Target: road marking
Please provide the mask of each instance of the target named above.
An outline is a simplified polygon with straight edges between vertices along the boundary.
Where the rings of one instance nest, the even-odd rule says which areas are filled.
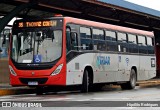
[[[118,101],[116,100],[121,100],[119,101],[124,100],[132,100],[129,98],[90,98],[86,99],[73,99],[73,101],[109,101],[113,100],[111,101],[115,100]]]
[[[127,97],[131,99],[142,98],[152,96],[159,96],[160,94],[158,93],[154,94],[147,94],[134,96],[129,97]]]
[[[49,97],[40,96],[36,97],[6,97],[0,98],[0,101],[60,101],[71,100],[75,98],[60,97]]]
[[[132,98],[92,98],[92,100],[98,100],[105,101],[108,100],[106,101],[111,100],[130,100]]]
[[[74,99],[76,100],[71,100],[74,101],[91,101],[91,99]]]
[[[32,101],[61,101],[72,100],[74,98],[56,98],[48,99],[42,98],[44,99],[32,99]]]

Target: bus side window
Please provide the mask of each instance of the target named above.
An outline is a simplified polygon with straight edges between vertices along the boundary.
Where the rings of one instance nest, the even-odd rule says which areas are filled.
[[[93,38],[94,50],[106,51],[106,44],[104,38],[105,40],[105,35],[103,30],[99,29],[93,29]]]
[[[147,37],[147,44],[148,54],[154,54],[154,49],[153,42],[153,38],[152,38],[148,36]]]
[[[129,52],[132,53],[138,53],[138,50],[137,39],[136,35],[132,34],[128,34],[128,38]]]
[[[86,27],[80,27],[80,33],[81,45],[81,49],[84,50],[92,50],[93,46],[92,44],[91,33],[91,29]]]
[[[119,32],[117,33],[118,39],[118,51],[121,52],[128,52],[128,46],[126,33]]]
[[[71,32],[70,35],[71,44],[72,50],[77,50],[78,48],[77,33],[75,32]]]
[[[106,42],[106,51],[118,51],[117,45],[117,41],[116,34],[114,31],[110,31],[108,30],[107,29],[105,38]]]
[[[143,54],[147,54],[148,52],[147,51],[146,38],[145,36],[139,35],[138,36],[138,41],[139,49],[139,53]]]

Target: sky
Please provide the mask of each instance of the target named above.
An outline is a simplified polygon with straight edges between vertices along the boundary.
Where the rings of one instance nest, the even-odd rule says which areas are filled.
[[[137,4],[143,6],[154,9],[160,11],[160,0],[124,0],[126,1]]]

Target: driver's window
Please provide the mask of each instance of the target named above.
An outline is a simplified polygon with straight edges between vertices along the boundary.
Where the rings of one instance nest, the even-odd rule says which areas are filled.
[[[72,50],[78,50],[78,45],[77,36],[77,32],[75,32],[75,30],[74,26],[67,26],[66,29],[66,51],[67,53]],[[72,33],[72,31],[73,31],[73,32]]]
[[[71,44],[70,35],[71,31],[70,28],[66,28],[66,53],[68,53],[71,49]]]

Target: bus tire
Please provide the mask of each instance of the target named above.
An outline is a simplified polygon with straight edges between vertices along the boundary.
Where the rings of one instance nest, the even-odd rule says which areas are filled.
[[[36,87],[36,95],[42,95],[44,91],[44,88],[42,87]]]
[[[83,77],[82,85],[81,90],[82,93],[87,93],[89,90],[89,83],[90,79],[88,74],[88,70],[85,69]]]
[[[134,69],[131,69],[130,79],[127,83],[121,84],[121,88],[125,90],[126,89],[131,90],[129,89],[134,89],[136,85],[136,80],[137,76],[136,78],[136,73]]]

